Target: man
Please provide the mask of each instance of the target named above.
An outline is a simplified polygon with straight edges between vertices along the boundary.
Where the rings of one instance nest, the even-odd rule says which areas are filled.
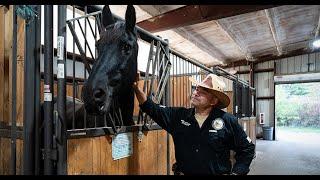
[[[219,77],[213,74],[209,74],[203,81],[199,83],[192,78],[188,79],[196,84],[196,88],[192,95],[191,102],[194,108],[174,107],[166,107],[156,104],[138,87],[136,81],[133,86],[142,111],[146,113],[164,129],[172,135],[175,147],[175,152],[176,162],[173,167],[175,174],[233,174],[246,175],[249,171],[249,167],[254,156],[255,150],[255,146],[247,136],[237,121],[236,117],[221,110],[229,105],[230,101],[227,95],[223,93],[224,83]],[[230,160],[230,149],[236,152],[235,158],[236,162],[232,168]]]

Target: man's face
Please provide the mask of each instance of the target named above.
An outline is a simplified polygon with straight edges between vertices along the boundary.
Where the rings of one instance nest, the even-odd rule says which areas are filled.
[[[191,104],[196,108],[206,108],[216,104],[218,101],[216,97],[211,93],[209,89],[201,87],[202,86],[197,86],[195,90],[196,91],[193,91],[191,99]]]

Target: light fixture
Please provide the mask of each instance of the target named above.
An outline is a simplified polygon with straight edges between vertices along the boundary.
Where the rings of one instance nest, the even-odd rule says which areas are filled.
[[[320,48],[320,38],[318,38],[314,40],[312,44],[314,48]]]

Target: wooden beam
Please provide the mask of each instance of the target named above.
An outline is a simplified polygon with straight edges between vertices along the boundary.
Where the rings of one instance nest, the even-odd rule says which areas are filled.
[[[275,84],[290,83],[298,83],[315,82],[319,82],[320,80],[320,73],[309,73],[305,74],[301,73],[299,74],[294,74],[284,75],[280,75],[274,76],[274,80]]]
[[[312,52],[307,48],[302,48],[290,52],[286,54],[279,56],[272,54],[262,56],[258,57],[255,57],[257,60],[252,63],[257,64],[274,60],[276,60],[290,57],[302,55],[310,53],[320,52],[320,49],[316,50]],[[235,61],[226,65],[219,65],[220,67],[225,68],[235,67],[238,66],[247,65],[247,61],[244,59],[236,61]]]
[[[211,43],[206,39],[200,35],[198,35],[191,29],[187,27],[180,27],[173,30],[173,31],[178,34],[184,38],[188,40],[203,51],[207,53],[216,59],[220,61],[225,64],[229,63],[225,61],[227,58],[224,54]],[[151,16],[156,16],[162,13],[154,6],[146,5],[139,5],[140,9],[141,8],[147,13]]]
[[[188,5],[177,9],[164,13],[137,23],[138,26],[151,32],[157,32],[176,28],[195,24],[209,21],[223,18],[237,15],[252,12],[270,8],[277,6],[275,5]]]
[[[273,37],[274,43],[275,43],[278,54],[278,56],[282,55],[283,54],[281,45],[277,37],[276,33],[276,29],[274,23],[272,19],[274,17],[271,13],[269,9],[265,9],[266,18],[268,19],[269,26]]]

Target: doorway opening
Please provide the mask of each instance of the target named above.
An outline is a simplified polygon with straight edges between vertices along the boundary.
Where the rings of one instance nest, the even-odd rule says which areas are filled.
[[[283,84],[279,84],[275,85],[275,118],[277,130],[276,135],[276,140],[284,141],[305,142],[312,141],[313,138],[320,137],[320,82],[313,82],[311,83],[305,83]]]

